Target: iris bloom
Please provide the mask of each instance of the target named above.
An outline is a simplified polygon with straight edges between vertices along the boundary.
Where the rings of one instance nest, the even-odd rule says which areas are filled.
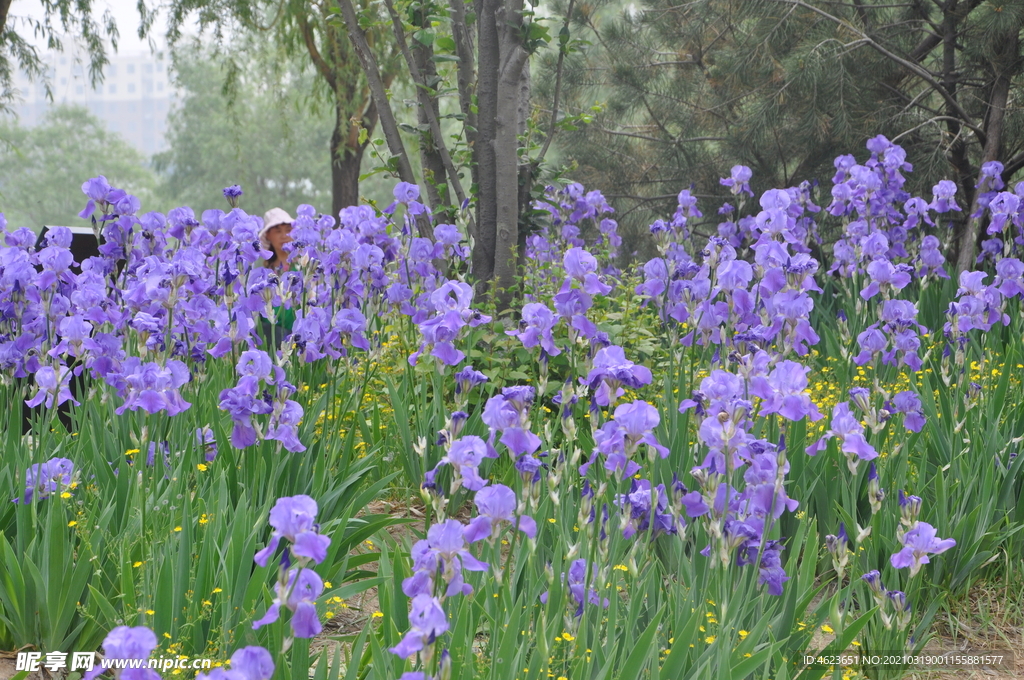
[[[316,611],[315,601],[323,593],[324,587],[322,579],[310,568],[293,568],[288,572],[286,581],[280,581],[274,586],[277,596],[264,616],[253,623],[254,631],[279,619],[281,605],[294,612],[290,622],[295,638],[313,638],[323,630]]]
[[[255,555],[254,561],[260,566],[265,566],[278,547],[281,538],[286,538],[290,541],[292,554],[298,558],[307,558],[318,564],[324,560],[331,541],[329,537],[318,534],[319,525],[314,522],[319,508],[315,500],[305,494],[292,497],[279,498],[270,512],[270,523],[274,530],[269,544]]]
[[[410,629],[399,644],[389,649],[393,654],[406,659],[433,644],[439,636],[444,634],[449,628],[448,620],[439,600],[423,593],[412,598],[411,609],[409,617]]]
[[[920,570],[923,565],[930,562],[928,555],[941,553],[955,546],[957,542],[953,539],[939,539],[935,528],[930,524],[923,522],[917,522],[916,526],[905,533],[901,540],[903,548],[891,556],[890,561],[893,567],[898,569],[910,567],[910,577],[915,576]]]

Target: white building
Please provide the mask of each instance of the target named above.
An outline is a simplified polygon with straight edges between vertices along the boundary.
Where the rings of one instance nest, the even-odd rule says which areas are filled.
[[[49,65],[50,82],[53,92],[53,104],[47,100],[44,85],[31,81],[24,73],[19,73],[14,84],[23,100],[13,106],[22,125],[33,126],[39,123],[52,105],[66,103],[84,106],[105,123],[108,129],[120,135],[147,156],[168,148],[164,138],[167,115],[176,95],[168,73],[169,61],[165,52],[114,53],[109,55],[109,63],[104,69],[104,81],[94,89],[90,83],[87,60],[76,61],[74,52],[50,53],[43,58]]]

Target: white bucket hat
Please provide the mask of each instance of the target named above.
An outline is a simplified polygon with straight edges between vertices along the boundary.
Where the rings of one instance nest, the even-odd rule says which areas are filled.
[[[259,233],[259,239],[262,246],[265,250],[272,250],[266,235],[269,230],[275,226],[282,224],[290,224],[294,222],[293,218],[283,209],[275,207],[266,212],[263,218],[263,226]]]

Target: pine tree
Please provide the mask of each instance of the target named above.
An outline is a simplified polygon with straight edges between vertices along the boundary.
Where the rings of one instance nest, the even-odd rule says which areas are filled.
[[[867,139],[881,133],[905,147],[915,168],[910,189],[927,193],[938,178],[956,179],[961,202],[976,209],[976,184],[983,163],[1000,159],[1005,182],[1024,166],[1024,117],[1007,103],[1019,96],[1021,61],[1019,34],[1024,23],[1024,1],[984,2],[980,0],[853,0],[849,2],[814,0],[650,0],[623,8],[615,3],[581,6],[573,18],[578,30],[590,29],[593,47],[571,59],[566,71],[568,111],[583,111],[599,101],[605,105],[594,124],[566,135],[561,144],[583,180],[609,188],[609,195],[633,201],[627,213],[638,223],[671,209],[676,190],[693,182],[696,194],[724,195],[717,182],[735,162],[752,167],[756,187],[786,186],[814,177],[828,183],[835,155],[859,152]],[[960,269],[971,267],[982,223],[970,209],[956,226]]]

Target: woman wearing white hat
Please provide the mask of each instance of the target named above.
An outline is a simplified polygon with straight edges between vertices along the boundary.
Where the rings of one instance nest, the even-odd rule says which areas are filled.
[[[289,256],[283,249],[284,244],[292,241],[291,232],[293,219],[287,212],[280,208],[275,207],[266,212],[263,220],[264,225],[259,234],[261,245],[274,253],[266,262],[266,266],[275,270],[287,269]]]
[[[289,268],[289,254],[283,250],[284,244],[292,241],[291,234],[293,220],[287,212],[280,208],[275,207],[265,213],[263,227],[258,235],[263,249],[272,251],[272,256],[265,262],[265,266],[277,272],[281,272]],[[282,339],[291,332],[296,316],[294,308],[275,307],[278,322],[272,326],[266,318],[262,319],[263,325],[264,337],[272,342],[275,347],[280,348]]]

